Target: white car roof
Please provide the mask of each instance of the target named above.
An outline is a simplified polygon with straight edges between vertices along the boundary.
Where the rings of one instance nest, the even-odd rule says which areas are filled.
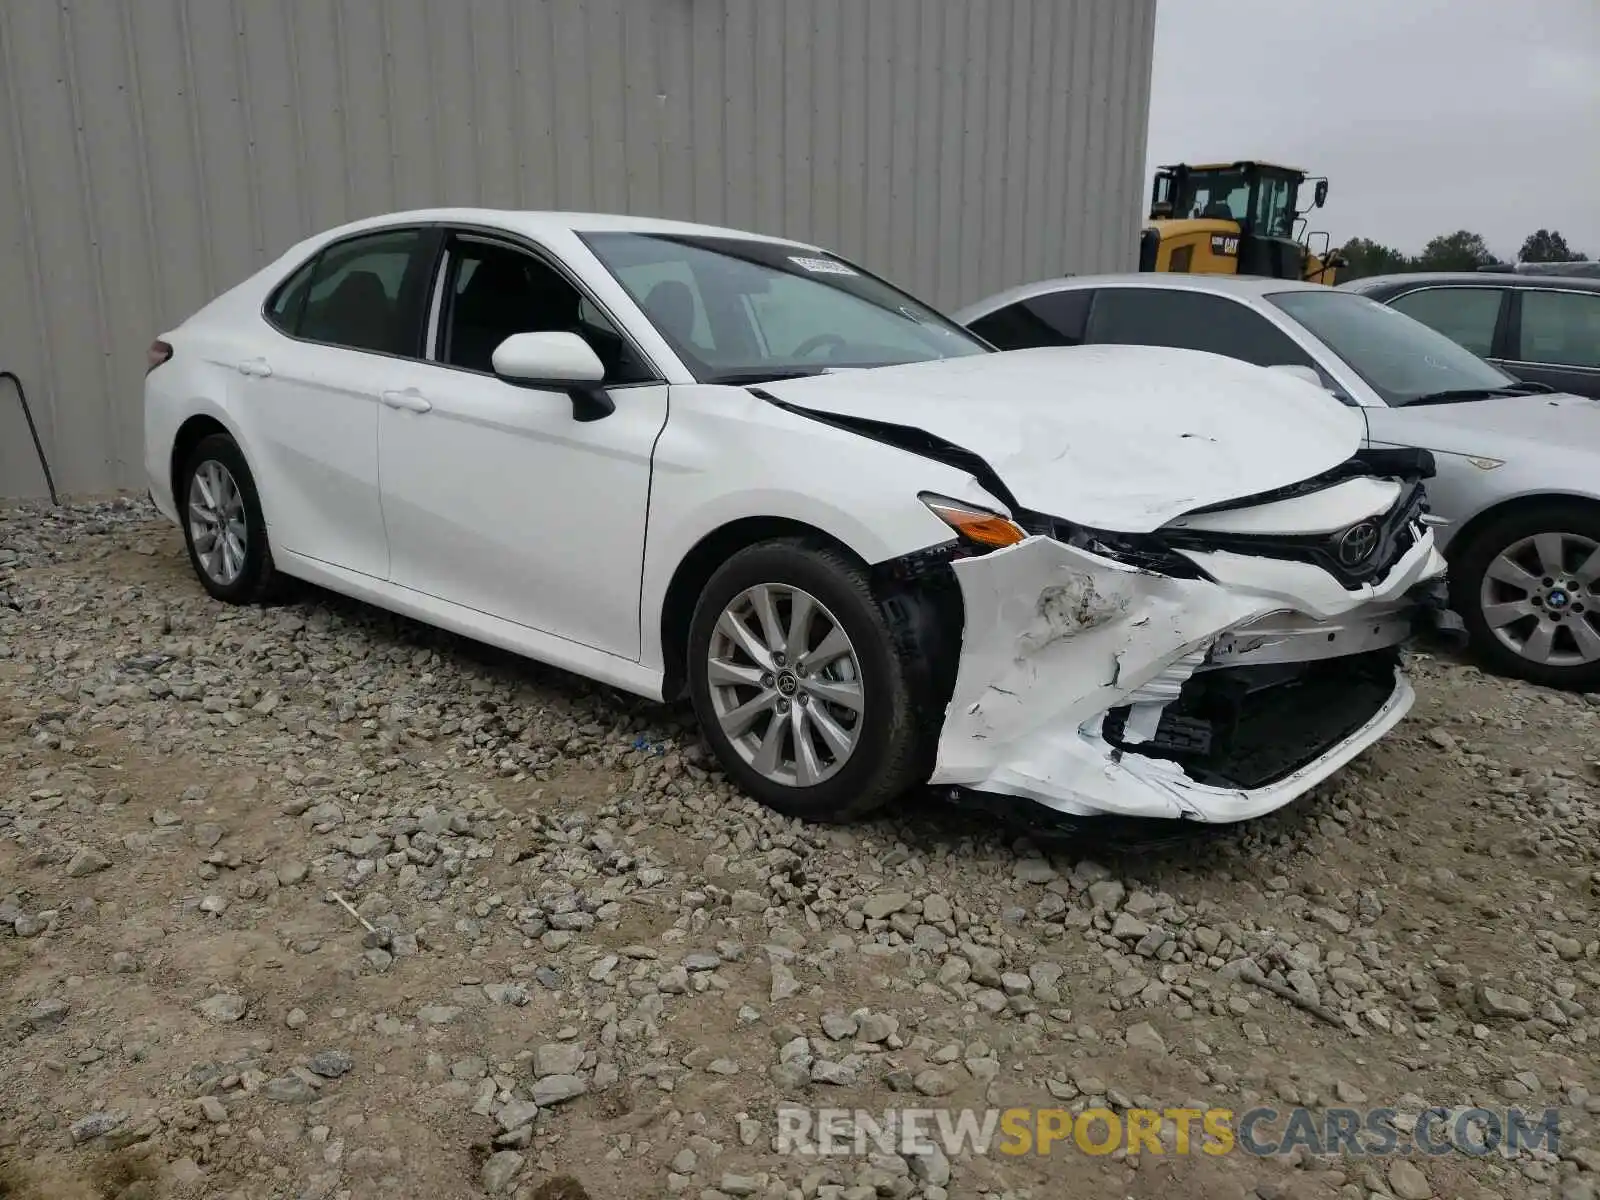
[[[1304,281],[1256,276],[1232,276],[1159,272],[1131,272],[1116,274],[1065,276],[1018,286],[962,308],[952,315],[958,321],[964,323],[1017,301],[1055,292],[1108,286],[1127,287],[1147,287],[1205,292],[1229,295],[1252,300],[1270,294],[1289,291],[1328,291],[1328,285]]]
[[[817,249],[808,244],[748,231],[673,220],[634,216],[625,214],[474,208],[432,208],[393,212],[362,219],[317,234],[313,240],[321,241],[366,229],[413,223],[447,223],[490,226],[536,238],[554,235],[593,232],[626,232],[730,237]]]

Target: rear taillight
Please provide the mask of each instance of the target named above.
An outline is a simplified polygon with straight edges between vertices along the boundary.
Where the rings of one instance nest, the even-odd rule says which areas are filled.
[[[154,340],[147,351],[147,374],[170,359],[173,354],[173,347],[167,342],[160,340]]]

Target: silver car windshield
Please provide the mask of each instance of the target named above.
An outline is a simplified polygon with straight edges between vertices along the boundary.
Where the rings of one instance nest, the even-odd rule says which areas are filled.
[[[1267,299],[1310,332],[1338,356],[1392,407],[1458,394],[1465,400],[1478,392],[1498,393],[1518,385],[1515,379],[1443,335],[1399,311],[1355,293],[1326,289],[1271,293]]]
[[[791,244],[732,237],[592,232],[583,239],[701,382],[744,383],[856,367],[874,367],[986,353],[990,348],[951,320],[886,282],[838,258]]]

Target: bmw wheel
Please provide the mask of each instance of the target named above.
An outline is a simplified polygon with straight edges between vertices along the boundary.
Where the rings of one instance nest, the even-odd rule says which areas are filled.
[[[178,496],[186,544],[194,571],[209,594],[228,603],[243,604],[264,600],[274,591],[277,580],[256,487],[243,454],[231,437],[216,433],[201,440],[191,452],[180,474]]]
[[[1479,655],[1500,672],[1547,686],[1587,690],[1600,686],[1600,508],[1572,502],[1554,502],[1492,518],[1455,557],[1450,570],[1454,608],[1462,615]]]
[[[810,820],[843,821],[869,812],[914,784],[923,736],[914,714],[907,674],[861,568],[833,549],[787,540],[757,544],[734,555],[707,581],[692,619],[688,644],[690,692],[703,730],[726,771],[747,793],[781,813]]]

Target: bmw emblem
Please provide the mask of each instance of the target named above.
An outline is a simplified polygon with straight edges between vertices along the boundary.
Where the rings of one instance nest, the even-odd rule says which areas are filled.
[[[1350,527],[1337,539],[1336,554],[1341,565],[1347,568],[1357,568],[1366,563],[1377,549],[1380,539],[1380,532],[1376,521],[1366,520]]]

